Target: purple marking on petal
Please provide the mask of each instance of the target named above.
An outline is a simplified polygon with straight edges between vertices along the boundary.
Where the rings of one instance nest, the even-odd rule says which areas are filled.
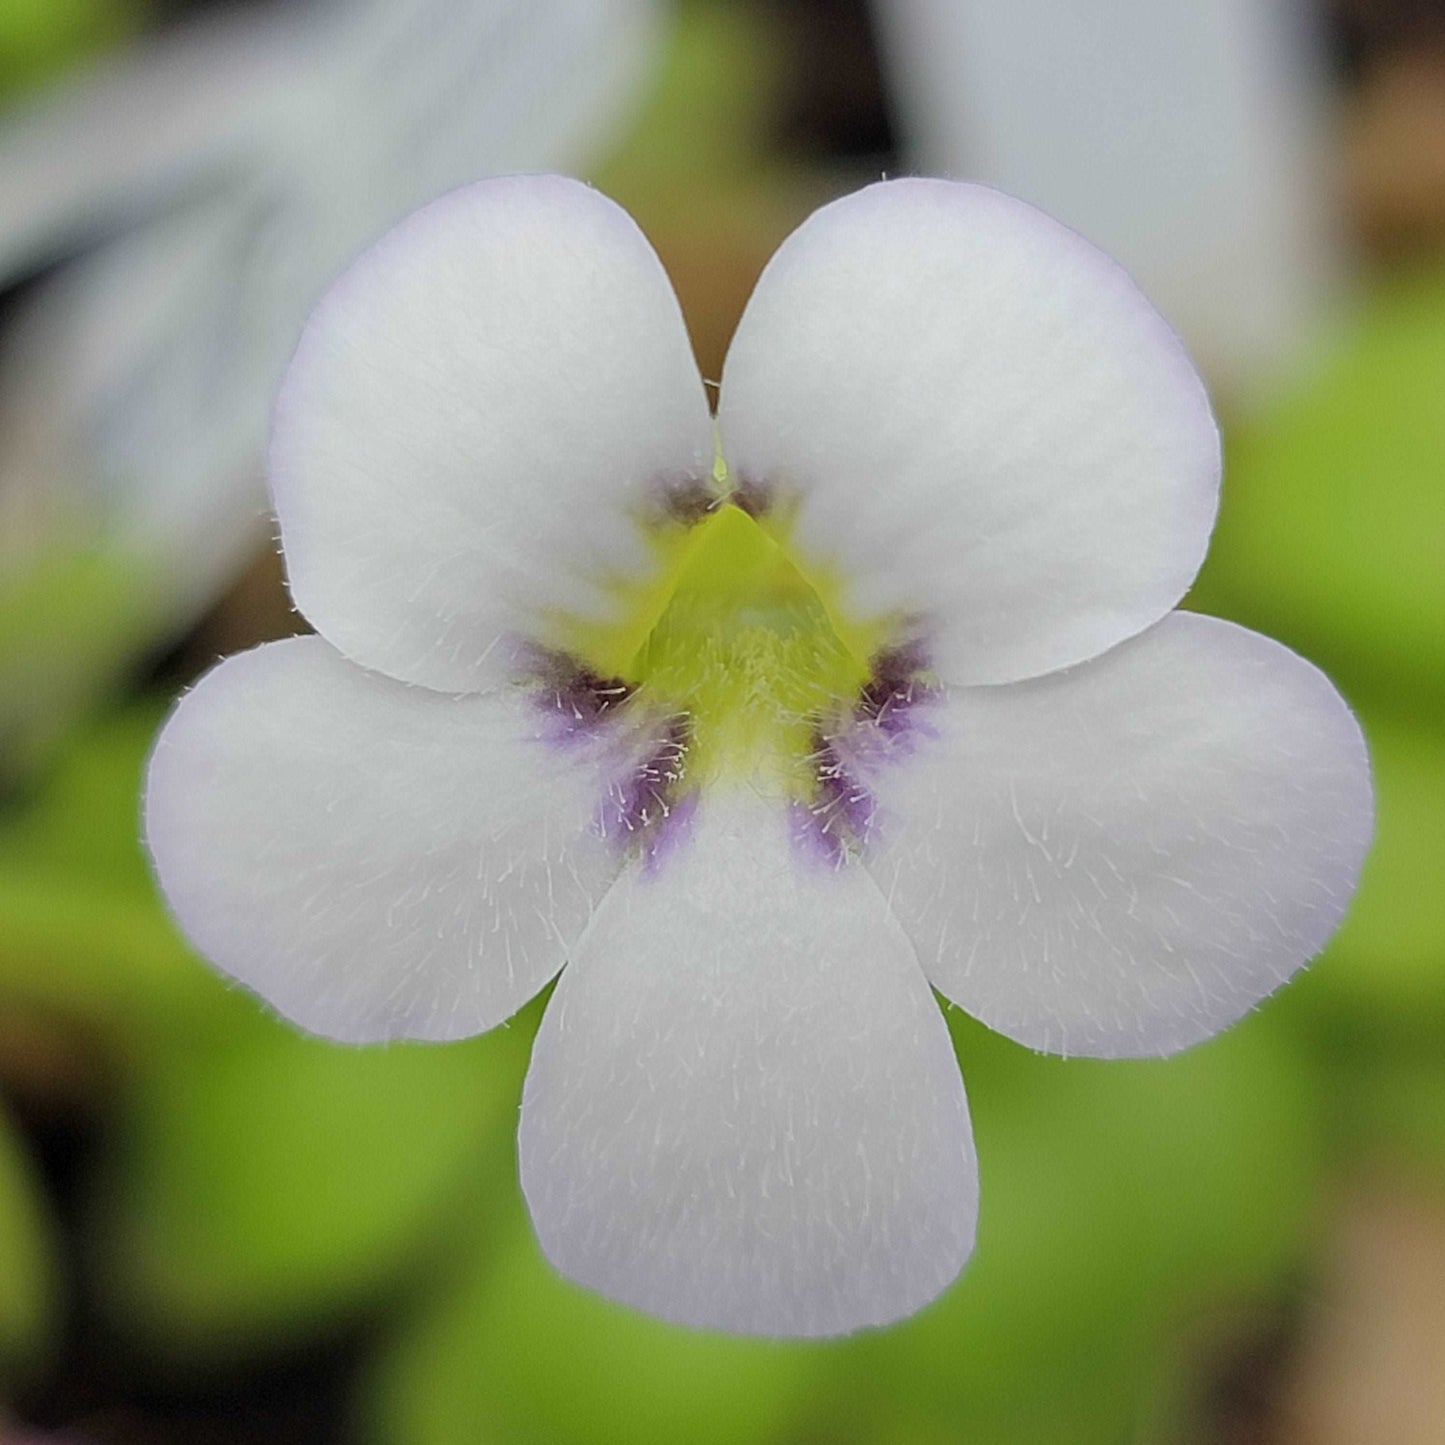
[[[666,832],[677,805],[686,771],[687,748],[691,738],[691,720],[684,712],[668,719],[652,750],[608,786],[598,813],[597,825],[601,836],[628,850],[639,849],[645,853],[657,835]]]
[[[813,788],[809,798],[792,806],[792,828],[794,841],[814,857],[839,867],[865,845],[870,833],[876,805],[872,795],[844,763],[835,739],[819,731],[815,732],[809,760],[813,775]]]
[[[689,835],[698,804],[699,791],[693,790],[683,794],[661,820],[647,831],[642,846],[642,863],[644,872],[653,878],[658,875],[667,859],[676,852],[682,841]]]
[[[532,695],[542,717],[541,740],[554,746],[593,748],[598,768],[599,800],[594,819],[595,831],[623,852],[640,854],[648,868],[655,870],[690,820],[693,803],[682,791],[693,726],[686,712],[668,715],[638,707],[636,687],[623,678],[602,676],[566,654],[536,652],[528,668],[535,681]]]
[[[861,687],[854,713],[859,722],[871,724],[890,739],[907,731],[916,705],[928,699],[936,691],[921,679],[928,668],[927,654],[920,642],[914,641],[897,647],[882,650],[872,658],[870,680]]]
[[[812,863],[835,869],[845,864],[848,855],[844,840],[839,834],[820,828],[814,810],[806,803],[794,801],[789,806],[790,837],[795,850]]]
[[[849,771],[834,740],[819,734],[815,735],[812,757],[816,786],[816,793],[812,810],[822,832],[860,843],[865,842],[875,807],[871,794]]]
[[[554,652],[538,653],[530,659],[528,670],[535,680],[534,698],[547,723],[547,735],[554,740],[563,741],[595,734],[598,726],[632,697],[635,688],[623,678],[600,675],[567,655]]]
[[[911,753],[917,739],[930,731],[924,721],[924,706],[937,696],[937,688],[925,680],[926,654],[919,642],[879,652],[853,705],[827,727],[821,721],[814,731],[809,759],[812,775],[811,793],[795,820],[795,832],[806,839],[814,852],[839,862],[865,851],[878,826],[877,802],[867,778],[891,760]]]

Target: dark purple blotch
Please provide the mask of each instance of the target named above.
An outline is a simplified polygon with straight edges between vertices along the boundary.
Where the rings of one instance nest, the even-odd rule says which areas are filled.
[[[879,650],[872,660],[869,679],[861,686],[854,710],[854,717],[858,722],[872,725],[887,737],[894,738],[905,732],[915,715],[916,705],[927,698],[933,690],[922,678],[927,669],[927,657],[920,643],[913,642],[898,647]]]
[[[536,698],[544,711],[555,724],[563,738],[592,734],[603,720],[623,706],[633,694],[634,686],[621,677],[602,675],[561,654],[549,654],[546,664],[537,670]]]
[[[598,832],[621,851],[640,854],[646,865],[654,868],[692,815],[683,790],[693,723],[685,711],[662,717],[640,714],[635,727],[624,721],[633,717],[638,688],[624,678],[599,674],[565,653],[547,651],[532,658],[533,696],[544,718],[542,735],[547,742],[566,747],[602,744],[597,754],[601,797],[594,822]]]
[[[877,802],[864,778],[867,771],[888,764],[889,759],[908,749],[923,704],[936,693],[926,678],[928,657],[919,643],[881,650],[873,657],[868,678],[861,686],[849,712],[828,727],[821,723],[814,729],[809,757],[813,785],[809,799],[795,811],[794,832],[798,841],[835,866],[865,849],[876,826]]]
[[[875,802],[869,791],[850,770],[841,754],[838,740],[819,731],[814,734],[810,759],[814,780],[814,791],[810,809],[816,828],[828,851],[844,853],[860,847],[866,842],[875,810]]]

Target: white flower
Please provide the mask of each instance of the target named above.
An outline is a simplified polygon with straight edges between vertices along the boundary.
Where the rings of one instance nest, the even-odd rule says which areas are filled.
[[[748,1332],[819,1335],[900,1318],[953,1280],[975,1237],[977,1175],[960,1072],[930,987],[1035,1048],[1108,1056],[1160,1055],[1204,1039],[1237,1019],[1320,949],[1346,908],[1373,825],[1367,758],[1355,721],[1323,675],[1281,646],[1225,622],[1171,610],[1199,567],[1217,503],[1219,444],[1204,391],[1175,337],[1113,262],[1030,207],[980,187],[918,179],[876,185],[821,210],[785,243],[760,280],[729,353],[715,433],[676,304],[655,256],[624,212],[576,182],[530,176],[479,183],[417,212],[358,261],[312,317],[277,404],[270,474],[296,603],[320,632],[225,661],[182,700],[156,747],[148,779],[147,830],[163,890],[201,952],[304,1027],[342,1040],[453,1039],[498,1025],[566,964],[536,1041],[519,1130],[521,1180],[544,1251],[573,1279],[675,1321]]]

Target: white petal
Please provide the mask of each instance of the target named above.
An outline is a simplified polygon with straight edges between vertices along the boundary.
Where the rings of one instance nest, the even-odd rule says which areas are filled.
[[[976,1212],[975,1164],[962,1082],[941,1015],[904,937],[862,869],[837,870],[791,846],[781,809],[739,793],[704,799],[694,829],[653,875],[639,868],[618,880],[575,952],[543,1019],[525,1091],[520,1139],[522,1182],[542,1247],[559,1270],[591,1288],[676,1322],[748,1333],[821,1336],[900,1318],[934,1297],[954,1278],[972,1247]]]
[[[916,727],[882,747],[858,736],[837,746],[876,801],[870,864],[937,988],[990,1025],[1028,1045],[1057,1052],[1111,1056],[1163,1055],[1208,1037],[1235,1021],[1319,951],[1341,919],[1357,880],[1374,821],[1368,758],[1356,721],[1325,676],[1285,647],[1231,623],[1180,612],[1102,657],[1072,671],[1008,687],[961,690],[920,709]]]
[[[400,684],[352,665],[321,640],[310,636],[266,646],[224,662],[183,698],[158,740],[147,774],[146,834],[161,886],[179,921],[203,955],[308,1030],[351,1042],[402,1037],[441,1039],[470,1035],[502,1022],[553,975],[619,867],[617,852],[597,827],[608,788],[625,762],[625,738],[561,737],[539,702],[516,693],[458,697]]]
[[[879,183],[822,209],[785,243],[765,271],[736,333],[725,370],[718,421],[729,466],[750,488],[772,494],[804,558],[842,576],[846,608],[859,616],[892,614],[921,636],[929,659],[947,683],[1011,682],[1087,659],[1157,620],[1184,594],[1203,557],[1217,502],[1220,446],[1206,395],[1179,341],[1119,267],[1074,233],[1021,202],[979,186],[928,179]]]
[[[558,177],[510,177],[476,183],[416,212],[360,258],[314,312],[278,398],[269,469],[296,604],[330,641],[355,660],[401,678],[455,691],[481,689],[511,675],[530,642],[552,647],[558,614],[603,617],[614,601],[604,584],[643,577],[658,563],[639,525],[673,487],[709,478],[714,455],[711,422],[677,303],[655,254],[625,212],[582,184]]]

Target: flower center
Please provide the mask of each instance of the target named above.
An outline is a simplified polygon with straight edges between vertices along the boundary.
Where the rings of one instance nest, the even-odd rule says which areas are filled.
[[[607,624],[572,622],[564,666],[546,688],[571,729],[628,715],[650,717],[663,741],[612,794],[603,827],[646,851],[656,845],[655,831],[701,787],[723,776],[745,780],[792,805],[826,855],[838,859],[862,844],[868,804],[850,770],[848,740],[862,724],[881,737],[894,735],[919,692],[919,666],[909,653],[886,645],[898,630],[885,620],[861,625],[846,617],[838,582],[816,567],[805,575],[788,546],[786,521],[771,513],[761,521],[737,504],[707,507],[689,528],[673,523],[651,534],[664,562],[655,581],[627,596],[624,608]]]
[[[750,773],[785,782],[794,793],[807,782],[807,761],[821,721],[855,698],[868,681],[873,639],[866,629],[841,625],[818,588],[803,575],[784,545],[741,508],[724,504],[693,528],[668,600],[625,675],[635,683],[639,698],[686,713],[690,721],[690,773],[701,782],[721,771]]]

